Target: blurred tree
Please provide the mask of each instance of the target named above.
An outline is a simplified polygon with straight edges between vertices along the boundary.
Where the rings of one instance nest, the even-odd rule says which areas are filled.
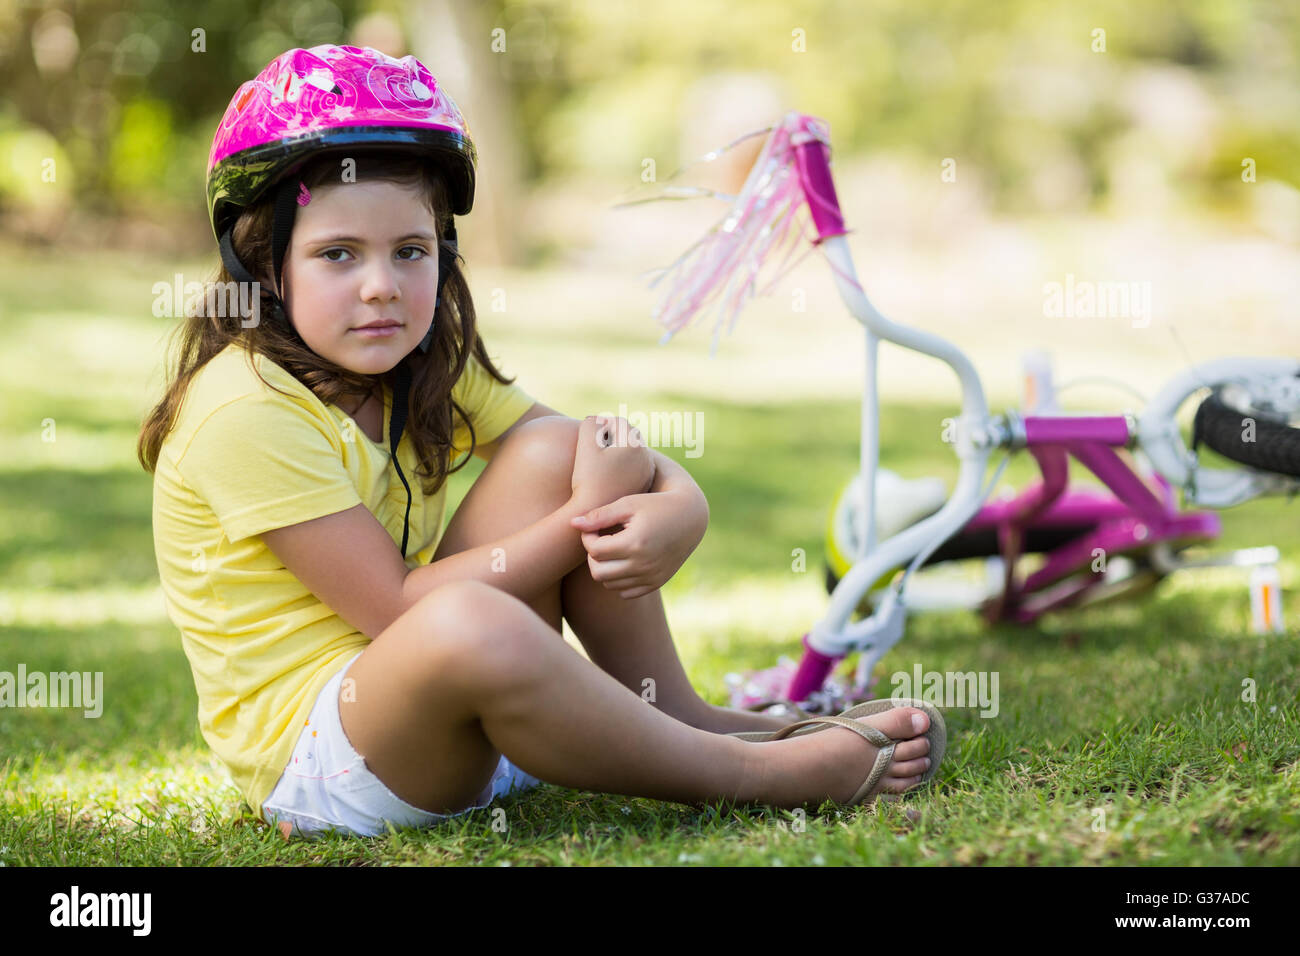
[[[214,129],[235,90],[280,52],[291,47],[345,41],[345,28],[359,17],[364,5],[356,0],[224,0],[220,4],[200,0],[84,0],[74,3],[0,2],[0,73],[5,79],[8,106],[21,122],[44,129],[61,143],[77,166],[78,202],[97,212],[120,211],[141,200],[170,198],[192,204],[195,184],[202,184],[203,169],[187,170],[184,178],[161,174],[175,167],[158,157],[181,148],[205,159]],[[182,146],[186,139],[202,147]]]
[[[462,247],[471,261],[516,263],[521,247],[518,241],[518,204],[521,198],[521,151],[509,79],[498,66],[498,60],[511,56],[511,39],[499,27],[492,5],[470,0],[411,0],[406,11],[414,52],[447,88],[466,118],[479,157],[473,216],[465,225]]]
[[[977,4],[949,0],[831,0],[815,3],[761,0],[722,4],[661,0],[649,7],[627,0],[53,0],[0,0],[0,72],[7,90],[0,125],[52,135],[74,168],[70,180],[80,205],[108,213],[172,203],[192,210],[213,128],[237,86],[287,47],[347,41],[362,23],[365,35],[392,36],[374,25],[376,16],[400,23],[413,51],[431,61],[470,116],[492,182],[473,227],[486,245],[510,259],[519,204],[515,185],[566,175],[636,183],[646,156],[673,167],[693,156],[698,135],[683,118],[704,85],[738,74],[782,91],[786,104],[828,119],[840,155],[884,149],[937,169],[942,157],[960,157],[961,169],[979,171],[999,206],[1023,212],[1105,206],[1118,183],[1126,196],[1140,195],[1126,169],[1135,156],[1150,164],[1187,199],[1226,207],[1252,202],[1238,187],[1242,157],[1256,158],[1260,177],[1300,186],[1300,5],[1262,0],[1185,0],[1157,5],[1108,0],[1082,5],[1040,0]]]

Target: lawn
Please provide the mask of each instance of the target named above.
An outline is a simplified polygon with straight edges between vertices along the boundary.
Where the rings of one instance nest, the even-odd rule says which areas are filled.
[[[152,282],[171,279],[172,263],[140,262],[110,253],[78,261],[73,282],[66,264],[8,249],[0,289],[0,438],[0,671],[103,671],[106,704],[97,720],[59,709],[0,709],[0,865],[411,864],[1105,864],[1232,865],[1300,863],[1300,597],[1300,514],[1294,501],[1256,501],[1223,513],[1225,547],[1277,544],[1287,602],[1285,636],[1251,635],[1245,573],[1221,568],[1184,572],[1138,602],[1078,610],[1028,628],[988,627],[970,613],[918,615],[877,672],[886,688],[895,671],[997,671],[1001,711],[987,719],[975,707],[946,710],[950,749],[934,788],[872,811],[712,811],[549,786],[505,801],[504,833],[486,808],[427,831],[288,844],[251,814],[198,733],[194,687],[178,634],[163,612],[150,527],[151,480],[134,459],[138,422],[157,394],[164,320],[150,316]],[[702,696],[723,704],[727,672],[766,666],[787,653],[824,608],[820,556],[827,506],[856,466],[859,410],[852,395],[813,400],[702,397],[680,376],[622,397],[588,383],[533,394],[573,415],[630,406],[698,412],[708,426],[701,456],[664,448],[690,470],[710,500],[711,525],[704,541],[663,594],[682,658]],[[903,474],[956,476],[953,455],[937,438],[954,401],[894,400],[882,408],[881,461]],[[626,311],[612,315],[597,348],[591,326],[557,324],[543,347],[649,363],[663,360]],[[530,390],[542,377],[520,323],[484,317],[490,343]],[[451,484],[449,514],[483,466],[477,459]],[[1033,472],[1017,459],[1004,478],[1015,484]],[[805,571],[791,569],[798,547],[808,554]],[[529,276],[513,279],[524,298]]]

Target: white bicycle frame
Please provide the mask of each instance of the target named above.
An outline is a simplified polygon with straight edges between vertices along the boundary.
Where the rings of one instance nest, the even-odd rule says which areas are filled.
[[[954,535],[977,513],[991,489],[981,487],[993,449],[1013,445],[1017,423],[990,415],[981,380],[964,352],[940,337],[890,321],[873,306],[858,280],[844,235],[822,241],[842,302],[865,329],[865,368],[862,413],[860,468],[865,480],[856,538],[862,545],[852,566],[834,589],[825,615],[811,628],[806,643],[814,650],[829,657],[842,657],[856,650],[864,653],[857,672],[866,675],[902,636],[906,614],[905,587],[888,591],[873,614],[855,623],[849,622],[873,582]],[[875,487],[879,453],[878,344],[882,340],[940,359],[952,368],[962,387],[962,406],[954,449],[960,460],[959,478],[953,494],[938,512],[878,544],[875,540]],[[1200,388],[1232,382],[1244,383],[1300,375],[1300,360],[1243,357],[1209,360],[1178,375],[1159,391],[1135,423],[1137,440],[1155,468],[1184,493],[1186,502],[1212,507],[1227,507],[1264,494],[1278,493],[1300,487],[1295,479],[1247,469],[1203,469],[1182,439],[1173,416],[1185,400]]]

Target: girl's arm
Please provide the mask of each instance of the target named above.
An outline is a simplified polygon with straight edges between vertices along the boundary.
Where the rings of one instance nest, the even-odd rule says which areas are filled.
[[[679,507],[675,531],[673,533],[677,549],[685,552],[682,561],[698,546],[707,529],[709,518],[708,502],[704,494],[687,470],[675,461],[660,452],[651,449],[656,468],[654,484],[650,491],[668,493]]]
[[[649,449],[655,464],[655,479],[648,493],[667,493],[673,503],[665,509],[674,518],[668,537],[684,545],[687,555],[698,544],[707,529],[709,510],[706,497],[687,471],[672,459],[653,449]],[[593,532],[619,523],[645,502],[643,495],[629,497],[581,514],[576,526],[587,532]]]
[[[389,533],[362,503],[348,510],[262,533],[261,539],[295,577],[343,620],[373,640],[432,589],[448,581],[477,579],[530,602],[554,579],[561,564],[566,574],[586,559],[579,532],[570,525],[570,516],[581,513],[593,501],[589,494],[584,498],[575,497],[555,512],[501,540],[445,557],[432,564],[408,569]],[[500,547],[510,556],[504,571],[493,572],[493,549]]]
[[[626,599],[639,597],[662,586],[673,576],[702,540],[709,520],[708,503],[703,493],[685,469],[663,454],[651,449],[651,456],[655,464],[655,477],[650,494],[630,495],[583,514],[572,523],[584,533],[582,539],[593,579]],[[600,535],[599,531],[617,525],[623,526],[616,534]]]
[[[346,510],[262,533],[264,544],[303,585],[345,621],[373,640],[432,589],[451,580],[480,580],[529,602],[555,581],[581,564],[587,555],[570,518],[624,494],[649,488],[653,483],[653,459],[642,449],[597,446],[595,419],[581,423],[569,500],[554,512],[500,540],[459,552],[412,570],[406,566],[390,534],[363,503]],[[493,566],[494,548],[502,548],[509,561]]]
[[[702,492],[687,470],[673,460],[657,450],[650,449],[656,465],[655,481],[651,492],[681,491],[698,497],[699,502],[703,503],[707,518],[707,503]]]
[[[423,596],[439,586],[452,581],[480,580],[529,603],[561,577],[585,562],[586,556],[580,534],[571,524],[571,518],[585,512],[583,505],[571,498],[565,505],[534,523],[500,540],[458,552],[408,571],[403,582],[403,603],[409,609]]]
[[[592,416],[579,424],[569,500],[561,507],[532,524],[504,538],[474,547],[466,548],[409,571],[403,580],[403,598],[408,608],[433,589],[452,580],[479,580],[529,603],[584,562],[586,555],[580,534],[571,519],[622,494],[643,492],[652,486],[656,478],[655,463],[647,448],[613,445],[606,421]]]

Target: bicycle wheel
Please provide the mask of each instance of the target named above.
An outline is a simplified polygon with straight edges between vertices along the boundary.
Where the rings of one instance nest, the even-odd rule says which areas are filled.
[[[1217,389],[1200,404],[1195,415],[1191,448],[1194,453],[1202,442],[1223,457],[1258,470],[1300,478],[1300,413],[1290,413],[1271,407],[1264,407],[1239,390]]]
[[[876,541],[883,540],[927,517],[941,508],[947,497],[946,487],[941,478],[906,479],[887,469],[878,468],[876,477]],[[829,512],[824,541],[824,557],[826,561],[828,592],[847,571],[860,548],[859,533],[860,518],[864,505],[864,482],[860,472],[843,486]],[[871,586],[872,590],[883,587],[894,574],[896,569],[888,569]]]
[[[1003,571],[996,528],[974,530],[961,529],[931,554],[908,584],[908,604],[919,610],[976,609],[1002,592]],[[848,555],[856,553],[855,514],[860,508],[860,484],[855,480],[836,501],[827,530],[825,561],[825,587],[830,594],[851,565]],[[1150,589],[1165,577],[1144,552],[1112,557],[1105,582],[1080,599],[1079,604],[1090,604]],[[909,527],[934,513],[944,500],[943,489],[928,489],[930,495],[905,494],[909,489],[891,474],[879,501],[882,525],[890,534],[901,530],[898,520],[901,516]],[[1019,553],[1025,557],[1038,557],[1095,531],[1095,523],[1036,524],[1027,531]],[[883,572],[858,605],[857,614],[868,614],[902,566]]]
[[[996,529],[984,529],[977,531],[959,531],[931,554],[918,570],[918,576],[926,569],[942,567],[952,570],[963,564],[971,565],[981,559],[1000,558]],[[1072,541],[1093,530],[1093,525],[1030,528],[1021,554],[1042,554]],[[847,568],[828,555],[825,571],[827,593],[832,593]],[[883,574],[873,586],[871,594],[880,593],[902,566]],[[964,575],[972,580],[980,575],[968,570]],[[865,602],[859,609],[865,609]],[[964,603],[957,601],[959,607]]]

